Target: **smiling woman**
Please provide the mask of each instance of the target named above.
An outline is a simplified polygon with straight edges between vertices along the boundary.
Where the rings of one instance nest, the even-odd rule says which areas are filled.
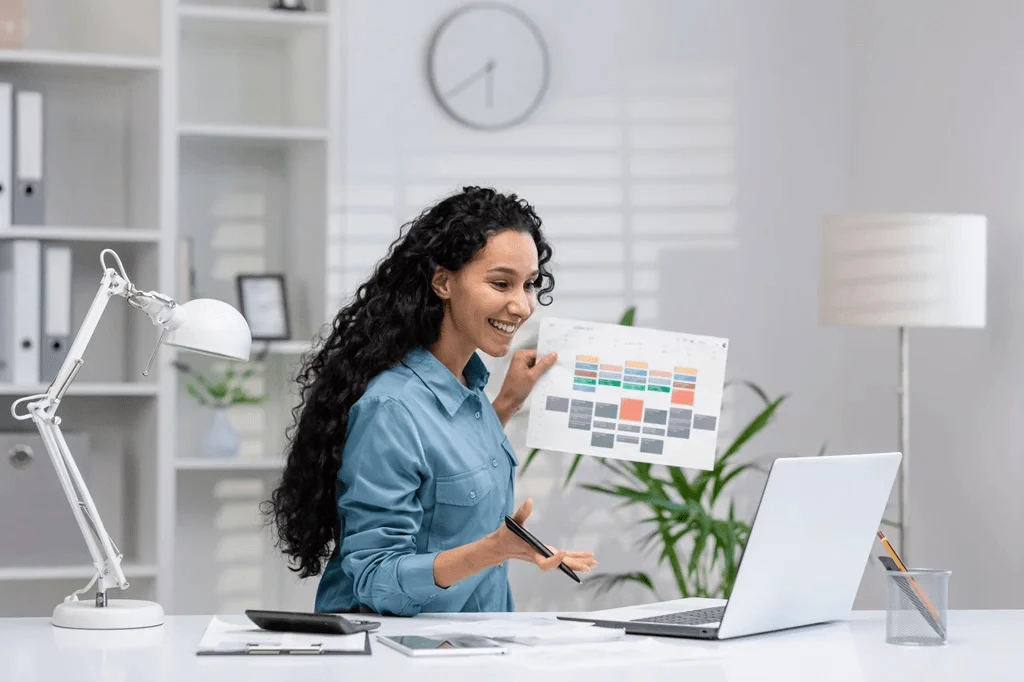
[[[336,314],[330,335],[305,364],[299,375],[302,402],[296,409],[282,480],[263,507],[276,529],[278,544],[302,578],[321,575],[315,610],[413,615],[423,611],[514,611],[506,561],[513,558],[529,561],[548,571],[563,563],[582,572],[597,564],[592,553],[558,551],[546,558],[509,530],[502,521],[513,509],[516,455],[501,426],[523,404],[540,375],[555,362],[553,355],[538,360],[534,351],[516,354],[493,406],[483,391],[489,375],[476,351],[499,357],[508,354],[515,332],[537,307],[548,303],[555,282],[548,269],[552,251],[541,231],[541,221],[527,201],[486,188],[470,187],[428,209],[407,225],[351,302]],[[532,511],[532,502],[527,499],[512,517],[522,525]]]

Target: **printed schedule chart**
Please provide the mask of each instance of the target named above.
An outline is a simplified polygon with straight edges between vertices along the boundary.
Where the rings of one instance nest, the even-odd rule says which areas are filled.
[[[558,363],[544,374],[532,392],[527,439],[528,447],[710,470],[714,463],[728,344],[726,339],[607,324],[550,318],[542,321],[538,345],[539,356],[554,351],[559,353]]]

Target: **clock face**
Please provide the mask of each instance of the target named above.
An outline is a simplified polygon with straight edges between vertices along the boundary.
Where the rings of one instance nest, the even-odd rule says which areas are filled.
[[[458,122],[474,128],[491,130],[509,127],[525,120],[539,104],[547,88],[549,71],[548,51],[538,29],[520,10],[497,3],[481,3],[463,7],[447,17],[434,34],[428,52],[428,76],[433,94],[444,110]]]

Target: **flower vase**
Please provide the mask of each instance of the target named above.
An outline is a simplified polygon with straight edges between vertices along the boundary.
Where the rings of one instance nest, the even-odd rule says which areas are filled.
[[[231,458],[235,457],[240,446],[240,437],[230,421],[227,408],[215,408],[211,425],[203,440],[202,446],[205,455],[210,458]]]

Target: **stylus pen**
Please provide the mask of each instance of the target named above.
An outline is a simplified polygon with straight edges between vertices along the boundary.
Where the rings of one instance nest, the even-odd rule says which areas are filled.
[[[505,522],[507,527],[511,530],[519,537],[525,541],[546,557],[551,557],[553,554],[550,549],[509,516],[505,516]],[[581,580],[576,573],[563,562],[561,562],[558,568],[577,583],[581,583]]]

